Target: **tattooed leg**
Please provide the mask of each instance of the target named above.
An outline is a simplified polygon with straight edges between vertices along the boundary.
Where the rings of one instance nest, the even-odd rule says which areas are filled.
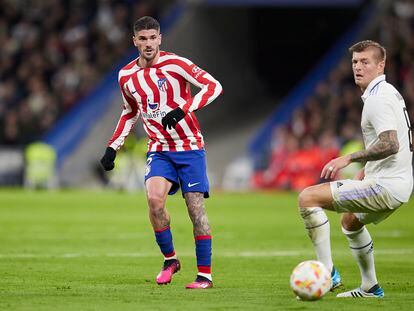
[[[212,245],[211,232],[204,206],[204,198],[203,193],[192,192],[186,193],[184,195],[188,210],[188,212],[193,224],[193,230],[195,241],[197,265],[198,271],[196,281],[187,285],[187,288],[201,288],[208,288],[212,286],[212,272],[211,268],[212,260]]]
[[[193,228],[194,236],[204,236],[211,235],[211,231],[204,205],[204,198],[203,193],[193,192],[189,192],[184,194],[185,199],[189,215],[190,218],[193,224]]]
[[[150,206],[149,213],[149,217],[154,230],[160,230],[170,225],[170,218],[169,214],[164,206],[163,207],[159,206]]]

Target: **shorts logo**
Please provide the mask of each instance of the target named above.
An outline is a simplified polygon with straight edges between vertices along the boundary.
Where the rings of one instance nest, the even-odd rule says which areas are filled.
[[[165,92],[166,92],[168,86],[166,82],[168,80],[165,78],[160,78],[157,82],[159,90]]]
[[[189,189],[190,188],[196,185],[200,184],[200,182],[192,183],[189,182],[188,185]]]
[[[337,188],[341,188],[339,187],[343,186],[343,183],[341,182],[337,182]]]

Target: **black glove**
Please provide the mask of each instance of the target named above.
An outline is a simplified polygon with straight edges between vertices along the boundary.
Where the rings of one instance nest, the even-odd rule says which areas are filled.
[[[116,152],[113,148],[109,147],[107,147],[104,155],[101,159],[100,162],[105,170],[105,171],[109,171],[113,169],[115,165],[114,162],[116,156]]]
[[[169,129],[175,128],[176,124],[185,117],[185,114],[183,110],[179,107],[175,109],[166,114],[162,119],[162,123],[164,130]]]

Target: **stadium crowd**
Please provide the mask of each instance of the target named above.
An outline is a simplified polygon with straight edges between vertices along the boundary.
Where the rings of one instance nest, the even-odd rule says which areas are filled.
[[[72,1],[64,0],[35,0],[30,2],[22,0],[0,0],[0,145],[18,146],[27,144],[37,139],[55,124],[54,123],[92,89],[107,71],[111,69],[131,47],[131,26],[136,16],[150,15],[155,16],[157,10],[153,1],[117,0]]]
[[[268,165],[263,169],[258,169],[252,176],[252,186],[256,188],[265,188],[290,189],[299,191],[308,186],[319,182],[321,169],[331,159],[338,156],[345,147],[362,148],[360,128],[360,117],[362,108],[361,91],[356,87],[353,78],[350,57],[347,53],[341,62],[330,74],[326,80],[318,84],[314,92],[303,105],[294,112],[290,121],[275,128],[268,159]],[[403,96],[412,122],[414,121],[414,0],[400,0],[394,2],[372,35],[372,39],[379,41],[387,48],[387,60],[386,71],[387,81],[396,86]]]

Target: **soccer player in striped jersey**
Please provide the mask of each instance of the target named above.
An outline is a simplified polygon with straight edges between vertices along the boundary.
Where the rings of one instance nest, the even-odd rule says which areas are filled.
[[[362,98],[363,106],[361,118],[361,125],[365,149],[333,159],[323,167],[320,178],[334,179],[338,171],[355,161],[365,164],[363,169],[357,173],[353,180],[339,180],[308,187],[299,194],[299,209],[306,228],[315,248],[318,260],[324,263],[331,271],[333,289],[341,284],[341,278],[338,271],[333,264],[331,254],[329,222],[324,210],[330,210],[342,213],[341,224],[353,255],[359,266],[361,277],[360,287],[338,294],[337,297],[365,298],[380,298],[385,295],[377,280],[374,262],[374,247],[372,239],[365,225],[372,223],[378,224],[389,216],[405,202],[409,200],[413,186],[412,157],[412,140],[411,127],[403,97],[392,85],[387,82],[384,73],[386,50],[377,42],[367,40],[356,43],[349,50],[352,55],[352,66],[355,83],[363,91]]]
[[[198,271],[195,281],[188,284],[187,289],[204,289],[212,287],[211,260],[211,231],[204,205],[204,199],[209,197],[209,184],[207,176],[204,143],[198,122],[194,112],[209,104],[223,92],[219,82],[208,73],[186,58],[160,50],[161,38],[159,21],[145,15],[134,23],[133,43],[139,51],[139,57],[123,67],[119,73],[119,83],[123,100],[123,110],[115,131],[109,142],[101,162],[105,170],[113,170],[116,154],[140,116],[149,139],[148,144],[147,163],[145,175],[145,184],[150,220],[155,234],[155,238],[164,257],[164,266],[156,278],[157,284],[167,284],[171,282],[173,274],[180,270],[180,263],[174,249],[169,215],[166,206],[167,195],[176,193],[180,186],[193,226]],[[195,96],[191,96],[190,83],[201,89]]]

